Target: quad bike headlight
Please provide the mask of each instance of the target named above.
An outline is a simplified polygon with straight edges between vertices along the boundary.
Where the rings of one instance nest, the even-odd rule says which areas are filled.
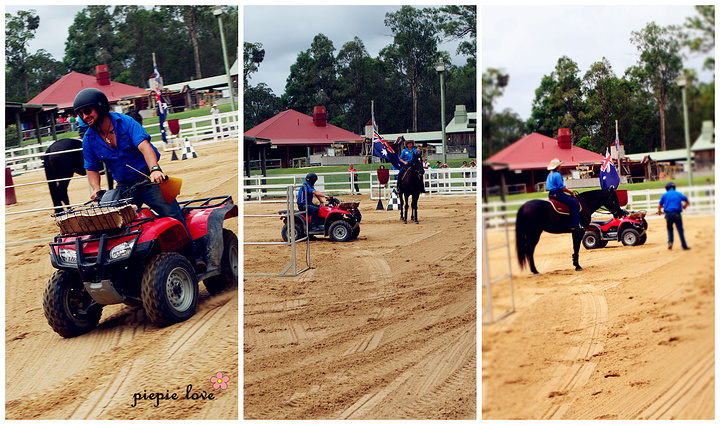
[[[109,255],[110,259],[114,260],[129,257],[132,252],[132,249],[134,245],[134,241],[126,241],[128,242],[123,242],[114,247],[110,250]]]
[[[77,254],[75,250],[70,249],[62,247],[60,247],[59,250],[59,255],[64,263],[75,264],[77,261]]]

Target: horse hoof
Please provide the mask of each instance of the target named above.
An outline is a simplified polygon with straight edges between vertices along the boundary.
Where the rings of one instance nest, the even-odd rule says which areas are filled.
[[[535,270],[531,270],[534,275],[538,275],[539,273],[539,271]]]
[[[406,224],[407,224],[407,220],[404,220],[403,223]]]
[[[581,271],[583,270],[581,266],[580,267],[579,265],[575,267],[576,272],[577,271]]]

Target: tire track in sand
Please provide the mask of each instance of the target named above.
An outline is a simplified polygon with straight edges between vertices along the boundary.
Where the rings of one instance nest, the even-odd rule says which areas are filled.
[[[408,418],[417,418],[417,412],[422,410],[422,406],[431,403],[444,393],[443,386],[452,386],[452,382],[464,382],[462,378],[476,373],[476,368],[472,367],[476,354],[476,324],[472,323],[465,326],[460,335],[426,354],[421,360],[407,369],[388,385],[377,391],[365,394],[352,405],[339,414],[339,419],[359,419],[383,417],[389,417],[387,412],[383,412],[384,405],[387,400],[392,400],[390,408],[393,414],[399,414]],[[401,412],[396,411],[396,405],[405,405],[411,407]],[[467,373],[471,367],[473,373]]]
[[[672,385],[657,396],[654,402],[638,413],[636,419],[676,419],[678,413],[696,397],[702,391],[704,387],[714,382],[714,366],[715,354],[714,349],[712,346],[697,362],[693,363],[686,373],[682,374]]]
[[[540,419],[561,419],[572,404],[574,399],[571,392],[588,381],[598,362],[593,360],[595,355],[601,352],[604,346],[603,339],[608,318],[608,309],[606,300],[601,291],[591,285],[583,284],[572,287],[580,292],[580,300],[582,304],[582,311],[577,328],[583,332],[572,333],[572,340],[578,342],[577,346],[570,341],[571,347],[566,353],[562,362],[552,374],[553,378],[543,388],[538,394],[540,401],[539,405],[545,405],[549,399],[550,405],[541,411]],[[564,283],[578,279],[577,275]]]

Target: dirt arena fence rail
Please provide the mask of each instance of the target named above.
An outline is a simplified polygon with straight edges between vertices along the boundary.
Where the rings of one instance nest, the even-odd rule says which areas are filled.
[[[507,220],[507,213],[502,213],[502,219],[505,225],[501,228],[505,233],[505,238],[504,242],[491,246],[488,243],[486,222],[487,218],[483,216],[482,235],[483,239],[482,254],[483,269],[482,270],[483,307],[482,314],[482,325],[489,325],[494,323],[511,314],[515,311],[511,258],[510,239],[509,228]],[[490,258],[490,252],[497,250],[501,251],[501,255],[507,258],[507,270],[501,270],[499,276],[497,270],[491,270],[489,258]],[[509,297],[503,297],[504,304],[498,304],[493,302],[493,289],[494,285],[507,285],[507,289],[503,288],[503,293],[509,292]]]
[[[72,152],[82,151],[82,149],[76,149],[59,152],[54,152],[48,153],[44,151],[55,141],[50,141],[45,143],[31,145],[21,148],[15,148],[6,150],[5,157],[6,171],[9,167],[12,177],[32,173],[37,173],[44,171],[43,164],[43,158],[46,156]],[[33,185],[43,184],[47,184],[51,182],[68,181],[82,179],[87,180],[87,176],[76,176],[62,179],[42,180],[44,173],[41,173],[42,177],[38,176],[39,180],[31,182],[18,184],[7,184],[9,180],[5,180],[6,195],[10,189],[15,193],[15,189]],[[168,152],[182,148],[182,143],[178,146],[169,141],[167,144],[160,142],[152,142],[159,151]],[[6,210],[5,215],[24,214],[34,212],[55,210],[54,206],[26,210],[9,212]],[[216,137],[212,139],[191,144],[197,146],[225,141],[227,137]],[[84,205],[82,203],[68,205],[63,207],[74,207]],[[48,190],[48,197],[49,205],[53,203]],[[16,194],[16,198],[21,199],[23,194]],[[88,184],[88,194],[90,194],[90,188]],[[19,156],[17,152],[24,152]],[[102,177],[101,182],[106,179]]]
[[[528,199],[515,201],[481,203],[484,226],[494,229],[502,230],[507,220],[508,225],[514,225],[517,211]],[[715,215],[715,185],[703,185],[701,186],[688,186],[676,188],[688,197],[690,204],[685,211],[686,214],[707,215]],[[662,217],[657,215],[657,208],[659,200],[666,189],[650,189],[634,191],[628,191],[628,204],[622,208],[631,211],[647,211],[646,219],[652,219]],[[607,217],[607,213],[594,213],[593,218]]]
[[[167,123],[166,136],[168,140],[168,144],[163,143],[158,125],[147,126],[147,129],[157,129],[156,133],[149,133],[154,144],[158,149],[162,148],[165,152],[174,149],[181,149],[186,139],[192,143],[199,145],[216,142],[239,137],[238,112],[226,112],[218,115],[217,120],[209,116],[204,116],[178,120],[179,134],[172,134]],[[42,169],[46,149],[55,141],[50,140],[42,143],[36,143],[5,150],[5,165],[11,169],[15,175]]]
[[[310,269],[310,251],[308,221],[308,211],[296,211],[305,215],[305,236],[301,238],[297,237],[294,224],[287,227],[288,238],[287,242],[265,241],[244,241],[244,245],[248,246],[253,245],[261,245],[290,246],[291,255],[290,261],[280,273],[245,273],[243,277],[273,276],[284,277],[294,277]],[[286,205],[285,222],[291,224],[295,223],[295,189],[302,187],[302,183],[297,185],[287,185],[285,191],[285,200]],[[279,214],[243,214],[244,224],[248,224],[254,220],[261,220],[269,218],[276,220],[280,217]],[[298,244],[305,241],[305,263],[302,269],[298,269]],[[245,257],[248,258],[247,251]]]
[[[324,193],[338,195],[369,194],[372,200],[389,199],[391,191],[386,189],[395,187],[398,170],[390,170],[388,185],[382,185],[379,180],[376,171],[357,171],[358,179],[346,172],[317,173],[318,179],[315,185],[316,189]],[[461,196],[475,196],[478,192],[476,168],[449,168],[445,169],[430,169],[425,171],[424,180],[427,193],[422,196],[446,196],[450,195]],[[280,176],[264,176],[256,175],[243,177],[244,182],[243,186],[244,200],[248,202],[284,202],[286,185],[298,185],[303,183],[306,174],[289,174]],[[359,192],[354,189],[357,183]]]

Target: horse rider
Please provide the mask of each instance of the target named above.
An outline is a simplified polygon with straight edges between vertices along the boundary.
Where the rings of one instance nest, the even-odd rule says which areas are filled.
[[[550,163],[547,167],[550,172],[547,177],[546,182],[546,188],[549,192],[549,198],[555,199],[569,206],[570,207],[571,225],[570,231],[578,231],[583,229],[579,222],[579,213],[580,207],[578,202],[574,197],[574,193],[565,186],[562,176],[558,170],[559,166],[565,162],[555,158]]]
[[[399,194],[402,194],[402,177],[404,173],[413,162],[416,155],[419,156],[417,149],[416,150],[414,140],[405,140],[403,136],[399,136],[398,141],[399,142],[405,141],[406,146],[401,152],[398,158],[402,165],[397,176],[397,185]],[[418,170],[418,172],[421,184],[421,193],[425,193],[424,182],[423,183],[424,170]]]
[[[330,198],[331,197],[315,189],[314,186],[318,178],[317,174],[311,172],[306,175],[305,181],[300,189],[299,189],[296,202],[299,210],[307,210],[310,216],[310,230],[322,230],[322,225],[318,221],[319,206],[313,203],[313,196],[317,197],[319,201]]]

